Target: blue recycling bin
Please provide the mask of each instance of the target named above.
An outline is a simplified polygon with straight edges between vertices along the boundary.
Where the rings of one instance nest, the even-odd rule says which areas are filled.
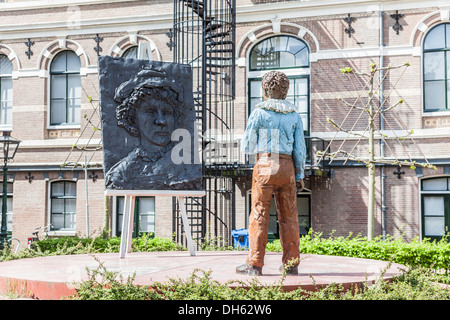
[[[234,240],[234,248],[248,250],[249,245],[249,241],[248,230],[246,229],[238,229],[236,230],[232,230],[232,232],[231,233]]]

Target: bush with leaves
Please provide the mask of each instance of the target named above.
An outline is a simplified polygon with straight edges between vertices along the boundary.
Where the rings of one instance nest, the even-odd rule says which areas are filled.
[[[350,290],[345,290],[343,285],[338,283],[332,283],[326,286],[316,286],[314,282],[315,289],[310,291],[300,288],[289,291],[283,290],[283,284],[286,275],[282,275],[279,280],[271,284],[262,284],[256,276],[246,281],[232,280],[222,283],[214,279],[212,272],[197,269],[193,271],[191,275],[185,278],[170,279],[166,282],[154,282],[149,285],[139,286],[133,284],[135,274],[124,279],[120,273],[107,270],[99,260],[99,266],[93,270],[88,270],[88,279],[74,284],[76,291],[75,295],[65,298],[76,300],[415,300],[450,300],[450,289],[439,285],[435,281],[435,275],[430,269],[421,267],[413,268],[391,281],[379,280],[376,284],[364,283],[359,287],[354,287]]]
[[[77,248],[80,250],[76,250],[72,253],[99,253],[118,252],[120,248],[121,237],[112,237],[107,239],[99,237],[95,238],[63,237],[61,238],[51,238],[38,241],[32,244],[32,249],[37,251],[46,252],[50,254],[60,251],[64,248]],[[184,247],[168,239],[156,237],[152,234],[145,234],[132,239],[132,250],[138,252],[161,251],[170,251],[185,250]]]
[[[389,236],[384,240],[379,236],[369,241],[367,238],[359,235],[353,237],[351,233],[346,237],[336,237],[332,234],[327,238],[322,237],[322,233],[311,232],[300,239],[300,253],[353,257],[387,261],[393,260],[396,263],[411,266],[418,266],[442,270],[450,272],[450,244],[447,236],[443,237],[440,241],[431,241],[427,238],[422,240],[416,238],[409,242],[407,242],[401,237],[396,238]],[[281,248],[280,241],[276,240],[267,245],[267,250],[271,251],[280,252]]]

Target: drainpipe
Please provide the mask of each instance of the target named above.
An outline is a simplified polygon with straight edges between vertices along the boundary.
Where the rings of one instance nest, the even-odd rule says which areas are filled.
[[[382,239],[385,240],[386,238],[386,197],[385,182],[386,178],[385,169],[385,165],[381,163],[381,174],[380,172],[381,180],[381,217]],[[382,5],[380,2],[379,23],[379,45],[380,49],[379,66],[380,68],[384,66],[384,29],[383,31],[384,23],[384,13],[382,9]],[[380,84],[380,96],[379,102],[381,105],[384,101],[384,87],[383,82],[384,72],[380,70],[379,74]],[[385,143],[382,138],[380,141],[380,156],[383,158],[385,155]],[[384,118],[380,116],[380,130],[384,130]],[[381,111],[383,111],[384,107],[381,107]]]

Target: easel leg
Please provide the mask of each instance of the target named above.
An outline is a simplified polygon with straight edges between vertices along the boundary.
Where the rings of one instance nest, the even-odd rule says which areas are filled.
[[[127,248],[127,253],[129,253],[131,252],[131,248],[133,231],[134,221],[135,201],[136,200],[135,196],[130,196],[130,200],[131,202],[129,208],[130,206],[129,221],[128,229]]]
[[[191,256],[195,256],[195,251],[192,239],[191,232],[189,224],[185,207],[184,200],[183,196],[178,196],[178,201],[180,209],[182,215],[182,219],[189,248]]]
[[[124,202],[123,216],[122,225],[121,237],[120,250],[120,258],[125,258],[125,256],[127,248],[128,235],[129,227],[129,223],[130,207],[131,197],[125,195]]]

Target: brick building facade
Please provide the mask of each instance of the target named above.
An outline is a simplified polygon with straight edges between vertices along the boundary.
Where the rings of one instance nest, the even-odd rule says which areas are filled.
[[[328,117],[341,124],[347,112],[338,97],[355,100],[361,92],[352,86],[340,69],[346,67],[367,72],[371,63],[387,65],[411,63],[397,84],[399,73],[393,72],[388,76],[383,93],[394,102],[401,98],[405,103],[386,115],[386,129],[400,136],[404,128],[415,131],[400,145],[392,144],[392,149],[384,149],[385,157],[413,158],[422,161],[424,155],[438,170],[402,168],[404,175],[394,175],[395,166],[377,166],[375,235],[405,235],[406,239],[428,236],[439,236],[450,224],[450,10],[447,1],[371,1],[367,0],[323,1],[276,1],[236,0],[236,98],[234,104],[234,128],[237,141],[244,128],[253,102],[261,98],[256,91],[260,77],[266,70],[279,69],[285,71],[299,89],[292,95],[304,120],[306,134],[327,143],[333,140],[333,149],[342,142],[345,135],[335,137],[335,128],[326,121]],[[9,169],[8,230],[24,245],[34,228],[53,224],[49,235],[86,235],[86,193],[89,200],[89,234],[97,234],[107,229],[114,236],[120,228],[121,198],[105,197],[102,166],[101,135],[99,131],[97,55],[133,56],[139,43],[146,43],[154,60],[173,61],[167,34],[173,26],[173,1],[80,0],[72,1],[51,0],[47,1],[4,1],[1,5],[0,47],[2,92],[1,128],[22,141],[17,154]],[[337,159],[330,168],[328,177],[306,175],[307,189],[299,194],[299,215],[303,233],[312,228],[325,234],[347,235],[367,232],[367,169],[359,163],[345,163]],[[154,231],[157,236],[170,237],[173,231],[172,199],[162,198],[140,199],[140,230]],[[246,228],[251,181],[243,178],[236,181],[235,228]],[[263,50],[274,50],[282,57],[294,54],[297,45],[302,49],[293,61],[261,58]],[[85,155],[89,163],[87,181],[83,165]],[[355,122],[359,113],[349,114],[349,122]],[[365,126],[362,122],[354,128],[363,133]],[[276,236],[276,218],[270,230]],[[365,145],[360,145],[356,152],[364,153]],[[351,148],[354,137],[345,143]],[[382,149],[377,138],[377,154]]]

